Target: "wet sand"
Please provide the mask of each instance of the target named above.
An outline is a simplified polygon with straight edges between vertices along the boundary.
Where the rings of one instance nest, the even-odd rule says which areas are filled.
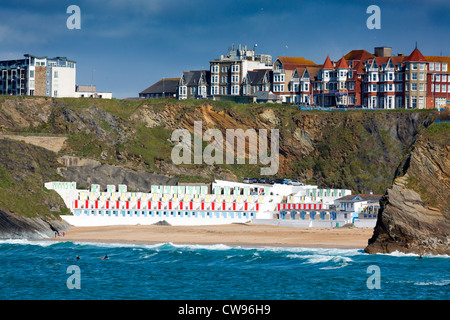
[[[65,236],[51,239],[57,241],[120,243],[149,244],[161,243],[210,245],[215,244],[223,244],[233,246],[258,246],[291,247],[343,248],[356,248],[361,249],[365,248],[373,233],[373,228],[306,228],[243,224],[232,224],[228,225],[200,226],[166,226],[150,225],[86,227],[72,227]]]

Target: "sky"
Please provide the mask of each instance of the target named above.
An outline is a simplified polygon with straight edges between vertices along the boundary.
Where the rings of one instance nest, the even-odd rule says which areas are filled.
[[[395,0],[375,1],[371,0],[313,1],[291,0],[124,0],[0,0],[0,59],[22,59],[24,54],[53,57],[64,56],[77,62],[77,84],[95,84],[98,91],[112,92],[114,98],[138,97],[139,92],[163,78],[179,78],[183,71],[209,69],[209,62],[226,53],[231,45],[246,45],[250,48],[257,44],[256,53],[272,55],[274,61],[278,56],[304,57],[319,64],[323,63],[328,54],[332,60],[337,60],[353,49],[364,49],[372,53],[375,46],[391,46],[393,55],[400,53],[408,55],[414,50],[416,43],[423,54],[450,56],[450,0]],[[366,11],[371,4],[380,7],[380,29],[369,29],[366,23],[373,13]],[[68,29],[67,24],[73,13],[66,10],[71,4],[80,7],[80,29]]]

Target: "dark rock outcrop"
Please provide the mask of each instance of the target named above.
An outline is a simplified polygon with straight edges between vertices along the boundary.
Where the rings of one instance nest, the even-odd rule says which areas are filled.
[[[91,184],[99,184],[102,188],[106,188],[106,185],[111,184],[116,185],[125,183],[130,191],[144,192],[149,192],[152,185],[176,185],[178,178],[166,175],[150,173],[145,171],[132,170],[118,166],[116,166],[105,164],[91,165],[71,167],[67,168],[60,168],[60,172],[67,181],[77,181],[77,188],[89,188]]]
[[[69,230],[70,225],[64,221],[60,219],[39,216],[31,218],[26,217],[14,214],[8,213],[6,211],[0,210],[0,239],[41,239],[50,238],[55,236],[55,232],[60,234]]]
[[[389,253],[395,251],[407,253],[428,254],[450,254],[450,148],[449,144],[450,138],[450,124],[432,125],[415,144],[413,149],[406,161],[400,166],[395,180],[381,200],[381,209],[373,235],[364,251],[370,253]]]

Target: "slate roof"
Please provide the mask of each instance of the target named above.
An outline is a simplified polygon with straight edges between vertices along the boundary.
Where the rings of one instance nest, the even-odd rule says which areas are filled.
[[[380,194],[358,194],[356,195],[349,195],[336,199],[336,201],[337,201],[357,202],[361,200],[356,200],[354,199],[358,197],[357,196],[361,197],[363,200],[364,201],[378,201],[381,199],[382,195]]]
[[[183,72],[183,75],[184,81],[183,85],[190,86],[197,86],[202,76],[202,74],[205,82],[205,85],[209,83],[210,77],[210,71],[204,70],[196,70],[194,71],[187,71]]]
[[[180,78],[170,78],[166,79],[162,79],[151,86],[147,88],[138,94],[154,94],[171,93],[177,93],[179,81],[180,81]]]

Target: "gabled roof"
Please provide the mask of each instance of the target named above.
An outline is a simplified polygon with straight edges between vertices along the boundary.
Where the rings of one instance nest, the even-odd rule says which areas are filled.
[[[334,68],[333,64],[332,64],[330,59],[328,55],[327,56],[327,57],[322,67],[322,69],[334,69]]]
[[[168,79],[163,79],[157,82],[151,86],[139,93],[142,94],[159,94],[164,92],[165,93],[176,93],[180,79],[181,78],[172,78]]]
[[[184,84],[184,85],[189,86],[198,86],[198,85],[202,78],[203,76],[204,82],[206,85],[209,81],[210,77],[209,75],[209,71],[205,70],[197,70],[195,71],[188,71],[183,72]]]
[[[306,58],[300,57],[278,57],[277,60],[278,60],[282,63],[283,67],[283,69],[288,70],[293,70],[296,68],[301,66],[316,65],[313,61],[305,59]]]
[[[315,79],[322,68],[322,66],[308,66],[306,68],[309,74],[310,78],[311,79]]]
[[[267,73],[271,71],[271,69],[255,69],[257,70],[248,71],[248,73],[249,83],[252,85],[265,84],[266,82],[264,80]]]
[[[427,62],[427,61],[420,51],[416,48],[415,48],[411,54],[403,61],[408,62]]]

